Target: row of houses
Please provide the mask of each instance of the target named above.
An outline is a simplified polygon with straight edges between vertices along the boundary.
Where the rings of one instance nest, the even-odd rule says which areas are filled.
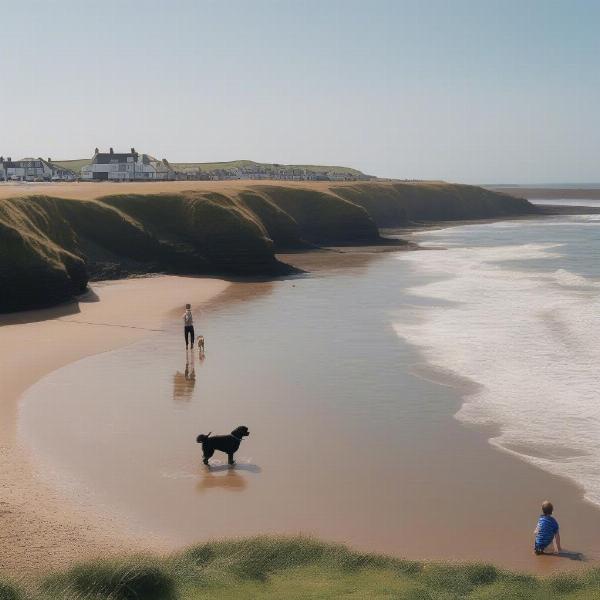
[[[205,165],[182,164],[179,169],[174,168],[165,158],[159,160],[147,154],[139,153],[132,147],[129,152],[114,152],[113,147],[107,152],[101,152],[96,147],[92,159],[77,170],[71,168],[76,161],[66,161],[62,164],[40,158],[26,158],[15,161],[0,157],[0,181],[152,181],[197,180],[267,179],[301,181],[351,181],[371,178],[356,171],[326,170],[322,168],[296,167],[278,164],[266,164],[254,163],[237,166],[225,166],[208,170]]]
[[[5,158],[0,155],[0,181],[67,181],[76,179],[76,174],[72,171],[54,163],[49,157],[47,160],[40,158],[26,158],[14,161],[11,157]]]
[[[162,181],[180,179],[186,179],[186,175],[178,173],[171,166],[166,159],[158,160],[148,154],[138,153],[132,147],[128,153],[115,153],[112,147],[108,152],[101,152],[96,148],[90,163],[83,166],[80,172],[65,167],[53,162],[51,158],[25,158],[13,161],[11,157],[5,158],[0,155],[0,181],[72,181],[76,180],[91,181]]]

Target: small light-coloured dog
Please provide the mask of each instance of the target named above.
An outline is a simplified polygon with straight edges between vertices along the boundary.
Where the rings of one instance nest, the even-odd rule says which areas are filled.
[[[204,336],[200,335],[198,335],[197,339],[197,343],[199,351],[203,353],[205,349],[205,345]]]

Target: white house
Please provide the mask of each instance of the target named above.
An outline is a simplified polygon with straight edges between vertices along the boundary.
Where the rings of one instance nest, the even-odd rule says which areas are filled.
[[[53,163],[49,157],[48,161],[41,158],[26,158],[14,161],[9,157],[6,159],[0,156],[0,180],[9,181],[31,181],[74,180],[75,174],[71,171]]]
[[[52,170],[42,159],[26,158],[20,160],[14,161],[9,157],[3,164],[5,175],[5,179],[14,181],[18,180],[22,181],[49,180],[52,176]]]
[[[175,180],[177,175],[166,159],[158,160],[146,154],[138,154],[133,147],[129,153],[115,153],[112,148],[106,153],[101,153],[96,147],[91,163],[81,168],[81,180],[106,180],[129,181]]]

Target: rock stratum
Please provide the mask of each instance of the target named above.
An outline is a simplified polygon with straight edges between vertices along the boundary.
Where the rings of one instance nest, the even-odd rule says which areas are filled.
[[[526,200],[472,186],[444,184],[363,183],[320,185],[293,185],[244,182],[236,187],[216,186],[193,191],[110,195],[92,199],[63,198],[41,195],[0,199],[0,313],[53,305],[66,301],[85,291],[89,280],[117,278],[141,273],[208,274],[231,276],[276,276],[290,272],[291,268],[276,259],[276,252],[326,245],[371,245],[383,242],[378,229],[405,226],[415,222],[490,218],[535,214],[538,210]]]

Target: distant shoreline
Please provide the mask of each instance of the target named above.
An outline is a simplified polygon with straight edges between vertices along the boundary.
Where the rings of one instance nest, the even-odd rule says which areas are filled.
[[[541,186],[537,187],[520,186],[516,185],[512,186],[484,186],[485,189],[531,200],[556,199],[583,199],[600,199],[600,183],[597,188],[591,187],[547,187]]]

